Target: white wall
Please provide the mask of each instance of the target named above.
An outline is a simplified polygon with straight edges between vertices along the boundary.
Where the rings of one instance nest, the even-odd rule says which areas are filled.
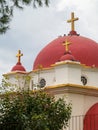
[[[8,82],[11,83],[11,87],[15,89],[17,91],[24,89],[24,90],[29,88],[29,81],[27,84],[27,81],[25,77],[28,76],[26,74],[16,73],[14,74],[9,74],[7,77],[9,78],[5,81],[8,83]]]
[[[93,86],[98,87],[98,68],[82,68],[82,75],[86,76],[87,80],[88,80],[87,85],[89,86]]]
[[[68,64],[62,64],[58,66],[55,66],[55,74],[56,80],[55,85],[68,83],[68,75],[69,77],[68,72]]]
[[[36,85],[40,79],[43,78],[46,80],[46,86],[51,86],[63,84],[69,84],[67,83],[71,84],[82,85],[84,84],[81,82],[81,76],[85,76],[87,80],[87,84],[84,86],[98,87],[98,81],[97,83],[98,75],[98,68],[93,68],[87,67],[83,65],[79,64],[81,63],[70,62],[66,62],[62,63],[61,61],[61,65],[59,62],[58,64],[56,63],[52,68],[45,70],[44,69],[39,72],[32,72],[32,79]]]
[[[79,94],[72,93],[58,94],[55,96],[56,98],[57,99],[61,97],[65,97],[65,98],[66,103],[72,103],[72,112],[71,119],[69,121],[70,123],[68,124],[70,124],[68,128],[66,129],[69,130],[77,130],[75,129],[83,130],[83,123],[84,117],[87,112],[94,104],[98,103],[98,97],[94,96],[89,96],[88,97],[89,91],[87,95]]]

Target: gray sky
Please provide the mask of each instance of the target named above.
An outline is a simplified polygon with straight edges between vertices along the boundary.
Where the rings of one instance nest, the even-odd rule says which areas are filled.
[[[0,78],[1,80],[1,75],[5,73],[10,72],[12,67],[16,64],[17,60],[16,55],[19,49],[21,50],[24,55],[21,60],[21,61],[23,65],[26,69],[27,71],[31,71],[32,70],[34,61],[37,55],[42,48],[50,42],[59,36],[64,34],[68,34],[70,30],[70,25],[66,21],[71,18],[70,17],[71,12],[75,12],[75,17],[79,17],[79,21],[76,22],[75,30],[81,35],[87,37],[88,37],[98,42],[98,0],[50,0],[50,4],[49,8],[46,7],[35,9],[31,7],[26,7],[23,11],[17,10],[15,10],[14,15],[14,17],[11,23],[10,29],[6,34],[2,35],[0,35]]]

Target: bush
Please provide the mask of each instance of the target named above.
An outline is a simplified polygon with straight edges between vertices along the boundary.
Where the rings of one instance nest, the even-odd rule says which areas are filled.
[[[61,98],[57,100],[54,99],[56,98],[42,91],[38,91],[40,92],[35,92],[31,94],[32,93],[27,92],[23,92],[12,95],[5,95],[1,102],[0,111],[0,115],[3,115],[1,116],[0,117],[0,125],[2,126],[3,130],[41,130],[61,130],[63,126],[64,127],[67,127],[69,118],[70,118],[71,114],[71,104],[66,104],[66,102]],[[7,126],[6,128],[3,126]]]

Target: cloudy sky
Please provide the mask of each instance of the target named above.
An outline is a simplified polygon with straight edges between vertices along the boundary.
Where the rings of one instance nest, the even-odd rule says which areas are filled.
[[[14,16],[12,21],[10,25],[10,29],[6,34],[2,35],[0,35],[0,80],[2,75],[3,74],[9,72],[10,72],[12,67],[16,64],[17,60],[16,55],[19,49],[21,50],[24,55],[21,60],[22,64],[23,64],[27,71],[31,71],[33,68],[33,64],[36,57],[39,52],[43,47],[56,38],[61,35],[66,34],[70,31],[70,25],[66,21],[71,18],[70,17],[71,12],[74,12],[76,17],[79,17],[79,21],[76,22],[76,27],[75,25],[76,30],[79,34],[83,36],[88,37],[98,42],[98,0],[50,0],[50,4],[48,8],[46,7],[34,9],[33,7],[26,7],[23,11],[17,10],[14,11]]]

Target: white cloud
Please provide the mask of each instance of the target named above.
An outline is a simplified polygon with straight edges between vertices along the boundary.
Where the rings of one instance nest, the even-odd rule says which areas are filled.
[[[90,10],[96,6],[98,6],[94,4],[97,4],[97,0],[92,0],[94,1],[90,0],[60,0],[57,5],[58,12],[59,11],[61,11],[66,9],[66,7],[71,8],[72,8],[72,6],[77,8],[79,10],[84,10],[82,11],[86,10],[86,12],[90,11]]]

